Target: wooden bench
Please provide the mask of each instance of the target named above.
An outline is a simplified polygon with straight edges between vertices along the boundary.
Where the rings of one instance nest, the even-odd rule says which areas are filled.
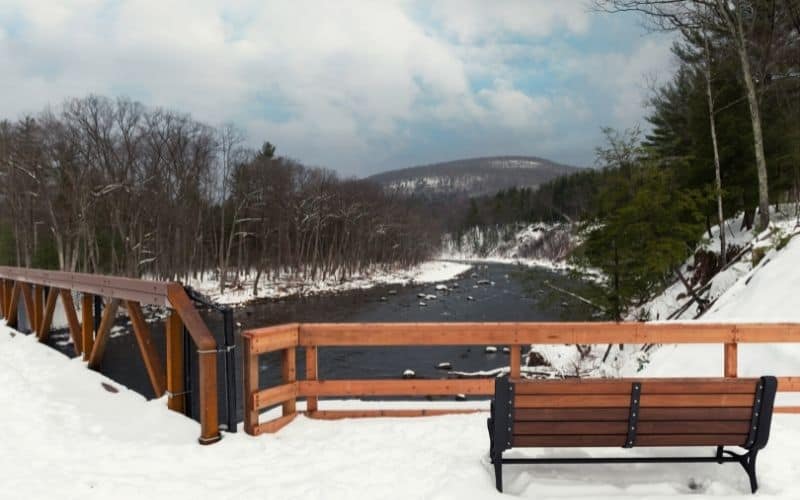
[[[490,438],[490,457],[494,466],[497,489],[502,492],[502,464],[553,464],[654,462],[667,463],[690,462],[738,462],[747,472],[753,494],[757,490],[756,459],[759,450],[767,444],[777,384],[775,376],[745,379],[729,378],[542,380],[511,379],[504,377],[496,379],[495,393],[488,425]],[[699,446],[716,446],[716,456],[583,458],[503,458],[504,451],[514,448],[589,447],[617,447],[630,448],[635,447],[662,446],[680,447]],[[725,446],[737,446],[745,449],[744,454],[726,450]]]

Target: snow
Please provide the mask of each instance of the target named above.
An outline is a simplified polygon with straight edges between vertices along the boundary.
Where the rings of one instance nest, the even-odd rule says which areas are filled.
[[[223,293],[219,293],[219,282],[209,276],[199,279],[190,280],[185,284],[192,287],[197,291],[220,304],[240,304],[259,299],[274,299],[297,295],[308,295],[343,292],[352,290],[372,288],[376,286],[423,284],[434,283],[452,280],[471,269],[472,265],[468,263],[438,260],[424,262],[411,268],[388,270],[378,269],[364,275],[355,276],[344,281],[334,278],[323,280],[297,280],[288,275],[272,281],[262,276],[259,286],[258,295],[253,295],[253,278],[248,277],[238,288],[229,288]]]
[[[197,446],[198,424],[166,409],[165,399],[150,401],[90,369],[78,358],[72,359],[0,324],[0,426],[5,429],[0,456],[0,499],[49,499],[54,498],[179,500],[200,498],[273,499],[429,498],[461,500],[507,498],[494,490],[494,474],[487,458],[486,411],[468,414],[406,419],[385,418],[330,421],[313,420],[300,416],[278,433],[254,438],[241,433],[227,434],[218,445]],[[505,495],[542,499],[661,499],[693,497],[699,499],[752,499],[745,473],[735,464],[636,464],[632,465],[504,466]],[[780,249],[773,245],[756,268],[719,277],[719,299],[701,321],[800,322],[800,237]],[[788,500],[800,499],[800,461],[796,460],[800,437],[800,415],[775,414],[770,443],[759,456],[760,497]],[[618,373],[640,376],[720,376],[723,352],[721,345],[682,345],[657,348],[644,362],[626,353],[629,362],[618,367]],[[797,375],[800,344],[750,345],[739,346],[739,375]],[[644,456],[686,454],[686,449],[653,448],[615,449],[583,449],[511,450],[509,457]],[[410,402],[396,401],[323,401],[322,409],[402,408],[419,407],[487,410],[487,401]],[[435,282],[470,269],[437,263],[416,272],[415,277]],[[537,346],[564,371],[574,369],[576,351],[573,346],[569,355]],[[797,395],[778,394],[778,404],[796,404]],[[694,451],[708,457],[714,450],[704,446]],[[265,420],[278,416],[274,409],[261,419]],[[485,375],[500,375],[506,369],[500,368]],[[522,367],[531,375],[539,367]]]
[[[726,244],[746,248],[768,248],[776,246],[778,237],[798,233],[797,218],[782,212],[772,211],[771,216],[771,227],[758,235],[742,227],[742,215],[726,220]],[[665,320],[691,299],[686,296],[686,288],[678,281],[669,287],[661,294],[632,313],[629,319],[645,317],[651,320]],[[700,294],[711,302],[719,299],[727,290],[747,277],[753,270],[753,260],[752,251],[748,250],[741,259],[713,277],[707,289]],[[697,248],[711,250],[718,253],[720,245],[718,224],[711,229],[711,237],[705,239]],[[691,306],[684,312],[673,317],[673,319],[693,319],[697,313],[696,306]],[[682,267],[682,272],[688,277],[695,260],[691,256]],[[769,258],[768,254],[759,265],[765,265]],[[764,310],[756,317],[771,317],[771,315],[764,316]],[[715,303],[712,310],[719,306]]]
[[[203,447],[196,444],[198,424],[166,409],[164,399],[146,402],[141,396],[89,369],[79,360],[71,360],[25,336],[0,326],[0,422],[6,430],[0,457],[1,499],[49,499],[53,498],[177,500],[203,498],[270,499],[473,499],[508,498],[495,491],[493,473],[487,459],[486,413],[403,419],[385,418],[330,421],[312,420],[301,416],[278,433],[254,438],[241,433],[227,434],[219,444]],[[657,465],[505,466],[505,493],[523,498],[560,499],[678,498],[693,493],[695,499],[750,498],[746,476],[738,465],[661,464]],[[800,437],[800,416],[776,415],[772,433],[774,438],[759,459],[761,496],[786,500],[800,498],[800,466],[795,459]],[[487,409],[487,402],[382,402],[324,401],[320,404],[329,409],[430,407]],[[603,456],[669,454],[676,450],[643,448],[630,450],[595,449],[511,451],[509,456]],[[117,388],[118,392],[108,392],[101,383]]]
[[[797,292],[800,288],[800,238],[795,237],[782,250],[772,249],[765,256],[759,266],[731,285],[708,312],[697,321],[705,322],[800,322],[800,296]],[[723,348],[718,345],[671,345],[661,347],[652,354],[643,374],[654,376],[673,376],[677,374],[689,376],[718,376],[723,365]],[[738,348],[738,376],[758,376],[767,374],[778,376],[797,376],[800,369],[800,343],[780,344],[740,344]],[[777,405],[800,405],[800,393],[784,394],[778,394]]]

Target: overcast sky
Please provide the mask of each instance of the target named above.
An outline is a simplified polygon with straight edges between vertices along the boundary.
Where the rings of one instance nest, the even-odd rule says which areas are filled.
[[[646,33],[635,16],[589,13],[582,0],[419,0],[254,1],[0,0],[0,117],[13,119],[88,93],[130,97],[146,104],[188,112],[213,126],[230,120],[240,126],[253,146],[269,139],[280,153],[308,164],[333,168],[345,175],[365,175],[392,168],[474,156],[527,153],[574,165],[590,165],[604,125],[622,128],[644,123],[644,100],[650,80],[669,78],[672,61],[667,38]]]

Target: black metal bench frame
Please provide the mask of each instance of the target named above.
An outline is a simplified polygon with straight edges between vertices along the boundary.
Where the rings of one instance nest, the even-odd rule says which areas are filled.
[[[514,418],[513,398],[514,384],[506,377],[497,378],[495,384],[495,395],[491,405],[491,415],[487,422],[490,440],[490,450],[489,455],[494,468],[497,491],[503,492],[502,475],[502,465],[507,464],[584,464],[607,463],[723,463],[738,462],[748,475],[752,494],[757,491],[756,461],[758,452],[766,446],[769,436],[777,386],[777,378],[770,376],[760,377],[755,396],[752,417],[752,424],[747,441],[744,445],[745,453],[737,453],[717,445],[715,457],[686,456],[676,457],[618,457],[596,458],[503,458],[503,452],[513,448],[512,441]],[[629,431],[624,448],[634,448],[636,434],[636,425],[638,413],[638,395],[641,389],[641,384],[633,381],[631,391],[631,405],[629,413]]]

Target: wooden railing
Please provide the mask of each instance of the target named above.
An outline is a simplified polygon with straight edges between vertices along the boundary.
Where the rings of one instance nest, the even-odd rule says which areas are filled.
[[[199,359],[199,376],[201,444],[209,444],[219,441],[217,375],[217,343],[181,284],[88,274],[0,266],[0,313],[11,327],[17,325],[19,305],[21,300],[27,321],[40,342],[45,342],[48,337],[56,305],[59,298],[64,309],[76,354],[81,355],[90,368],[97,368],[103,358],[117,312],[121,307],[127,310],[148,376],[157,398],[168,392],[168,408],[183,413],[186,403],[184,384],[184,357],[182,342],[184,324],[197,347]],[[166,365],[162,364],[141,309],[142,304],[170,307],[172,311],[166,323]],[[95,298],[106,298],[99,324],[95,327],[94,307]],[[72,292],[81,292],[81,319],[77,315]]]
[[[373,324],[290,324],[251,330],[244,332],[244,429],[252,435],[277,431],[297,417],[297,398],[306,398],[306,415],[315,418],[372,417],[379,416],[418,416],[470,411],[475,410],[320,410],[319,397],[346,397],[464,395],[492,396],[494,387],[493,378],[446,379],[434,380],[400,379],[378,380],[320,380],[318,374],[318,348],[332,346],[407,346],[480,345],[509,346],[510,377],[517,378],[521,373],[521,346],[544,344],[724,344],[724,366],[721,371],[727,377],[737,377],[737,344],[742,343],[800,343],[800,324],[604,323],[377,323]],[[259,388],[259,355],[277,351],[281,352],[282,384],[269,388]],[[800,377],[781,377],[778,390],[784,392],[800,392]],[[282,416],[267,422],[259,422],[260,409],[282,404]],[[305,349],[306,372],[302,381],[297,378],[296,353],[298,348]],[[777,407],[776,412],[800,413],[800,407]],[[764,360],[765,372],[769,372],[769,360]]]

